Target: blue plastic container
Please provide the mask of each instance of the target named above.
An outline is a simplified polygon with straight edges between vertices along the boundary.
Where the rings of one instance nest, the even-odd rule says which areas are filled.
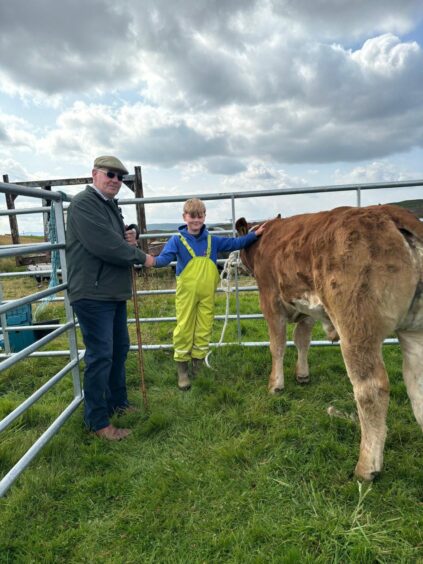
[[[10,326],[32,325],[32,313],[31,304],[27,304],[6,312],[7,325]],[[10,346],[12,352],[17,352],[25,348],[36,341],[33,329],[26,331],[8,331]]]

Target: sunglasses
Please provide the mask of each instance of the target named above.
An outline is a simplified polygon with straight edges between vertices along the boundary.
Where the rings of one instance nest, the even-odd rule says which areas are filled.
[[[98,170],[104,174],[110,179],[115,179],[113,178],[117,177],[118,181],[122,181],[124,175],[120,173],[116,173],[112,171],[109,170],[107,171],[100,169],[96,169]]]

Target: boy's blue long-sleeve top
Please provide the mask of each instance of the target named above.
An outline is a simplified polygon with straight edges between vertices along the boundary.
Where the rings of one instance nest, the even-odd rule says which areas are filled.
[[[188,251],[181,241],[179,235],[174,235],[168,241],[159,256],[156,257],[155,267],[159,268],[166,266],[173,261],[177,260],[176,271],[177,277],[192,258]],[[211,236],[211,251],[210,258],[216,265],[218,253],[239,250],[248,246],[255,242],[258,238],[254,231],[244,236],[237,238],[217,236]],[[193,235],[188,233],[186,224],[178,229],[193,250],[196,256],[205,256],[207,249],[207,240],[209,232],[204,224],[198,236]]]

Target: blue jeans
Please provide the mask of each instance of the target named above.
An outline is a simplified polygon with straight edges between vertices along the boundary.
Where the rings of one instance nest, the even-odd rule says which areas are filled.
[[[125,363],[130,344],[127,326],[126,301],[105,301],[86,299],[82,299],[71,303],[78,318],[86,350],[85,356],[84,389],[84,420],[89,429],[96,431],[109,425],[109,418],[117,410],[128,406],[126,384]]]

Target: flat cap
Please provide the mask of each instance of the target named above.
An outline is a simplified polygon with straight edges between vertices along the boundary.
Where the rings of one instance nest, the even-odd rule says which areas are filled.
[[[128,171],[123,164],[119,159],[113,156],[108,155],[104,155],[96,158],[94,162],[94,168],[104,168],[112,170],[121,172],[126,175]]]

